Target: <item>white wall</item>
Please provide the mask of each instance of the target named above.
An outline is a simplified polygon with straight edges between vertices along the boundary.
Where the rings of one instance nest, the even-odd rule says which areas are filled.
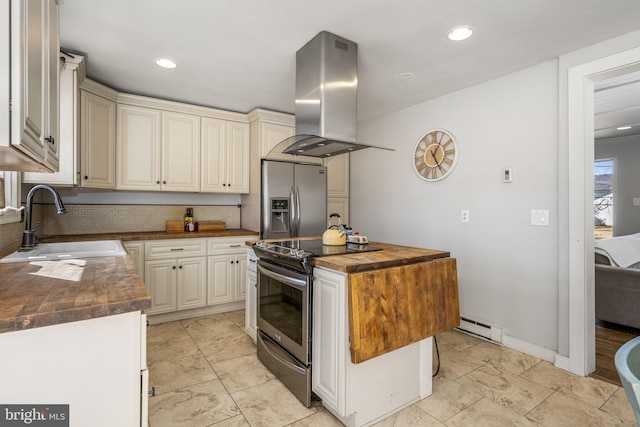
[[[364,143],[395,148],[395,153],[372,149],[351,153],[351,222],[357,230],[375,240],[450,251],[458,261],[461,312],[466,316],[503,327],[505,334],[556,351],[558,347],[558,82],[557,61],[552,61],[358,125],[358,139]],[[461,155],[456,170],[445,180],[433,183],[422,181],[413,170],[412,155],[416,142],[431,128],[446,128],[457,138]],[[531,226],[531,209],[546,209],[550,211],[550,227]],[[513,183],[502,183],[502,170],[507,166],[513,169]],[[460,222],[460,209],[470,210],[470,223]]]
[[[595,159],[616,159],[613,215],[614,213],[613,230],[615,237],[640,232],[640,206],[633,206],[633,198],[640,198],[640,155],[640,138],[611,141],[595,144]]]

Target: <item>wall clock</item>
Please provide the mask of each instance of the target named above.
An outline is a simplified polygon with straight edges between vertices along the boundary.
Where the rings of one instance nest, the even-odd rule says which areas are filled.
[[[452,134],[445,130],[441,129],[433,129],[423,135],[417,143],[413,155],[413,163],[416,173],[423,179],[427,181],[439,181],[450,175],[456,166],[459,154],[458,144]]]

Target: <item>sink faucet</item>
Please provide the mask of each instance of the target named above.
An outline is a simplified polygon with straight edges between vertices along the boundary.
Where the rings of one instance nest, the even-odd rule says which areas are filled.
[[[33,194],[40,189],[45,189],[51,192],[54,198],[54,203],[58,214],[64,214],[66,210],[58,193],[53,187],[45,184],[38,184],[31,188],[26,197],[26,222],[25,231],[23,232],[23,236],[21,249],[32,249],[39,243],[35,232],[40,225],[39,221],[36,225],[35,228],[31,229],[33,204]]]

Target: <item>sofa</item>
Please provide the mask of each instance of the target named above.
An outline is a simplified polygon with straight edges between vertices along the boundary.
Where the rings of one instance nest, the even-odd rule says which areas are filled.
[[[599,240],[595,242],[595,317],[600,320],[634,328],[640,329],[640,233]]]

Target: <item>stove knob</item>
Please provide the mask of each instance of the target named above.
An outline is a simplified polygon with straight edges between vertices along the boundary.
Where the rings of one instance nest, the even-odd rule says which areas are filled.
[[[300,249],[292,249],[291,252],[292,255],[298,258],[300,258],[304,257],[304,250]]]

